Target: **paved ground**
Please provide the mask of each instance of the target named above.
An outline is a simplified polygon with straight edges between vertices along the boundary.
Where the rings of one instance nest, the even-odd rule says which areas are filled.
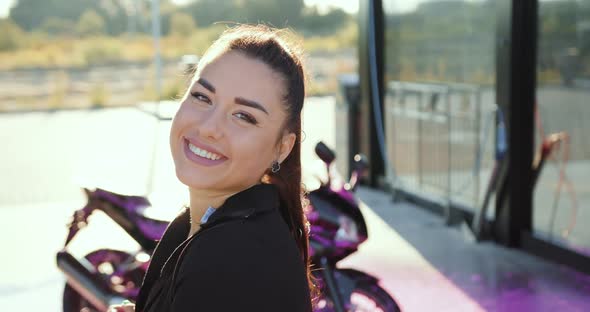
[[[382,278],[382,283],[407,311],[590,311],[590,276],[582,274],[513,249],[508,249],[489,242],[474,244],[460,227],[446,227],[440,217],[409,203],[392,203],[390,194],[361,187],[358,195],[364,202],[363,213],[369,224],[369,241],[359,249],[359,253],[346,258],[341,265],[358,267]]]
[[[0,157],[0,235],[6,251],[0,261],[0,311],[60,311],[64,279],[55,266],[54,255],[62,245],[66,234],[65,222],[72,212],[85,203],[77,184],[82,181],[89,185],[98,185],[121,192],[147,193],[149,181],[153,181],[151,199],[158,206],[170,208],[179,206],[184,196],[184,188],[175,181],[167,148],[168,121],[157,125],[151,116],[133,108],[106,110],[0,115],[0,141],[5,152]],[[382,283],[407,311],[506,311],[509,303],[523,311],[588,311],[590,307],[584,300],[590,295],[589,278],[529,256],[487,244],[475,245],[465,242],[458,230],[443,226],[440,219],[408,205],[393,205],[386,194],[361,188],[359,196],[367,204],[362,207],[371,237],[359,251],[342,262],[340,266],[353,266],[382,278]],[[306,134],[302,156],[307,187],[313,189],[316,185],[314,174],[322,174],[323,166],[313,155],[313,147],[320,138],[330,145],[334,144],[334,104],[331,98],[308,99],[304,114],[304,130]],[[123,232],[102,215],[97,213],[72,247],[77,255],[104,245],[124,249],[134,249],[134,242],[123,239]],[[150,166],[154,142],[157,149],[153,179],[150,179]]]

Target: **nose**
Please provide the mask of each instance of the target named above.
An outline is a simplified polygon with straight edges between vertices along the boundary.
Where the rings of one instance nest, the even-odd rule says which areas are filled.
[[[222,109],[217,108],[211,110],[200,120],[200,124],[198,126],[200,136],[209,140],[214,141],[218,140],[222,138],[224,134],[223,126],[224,118],[224,113]]]

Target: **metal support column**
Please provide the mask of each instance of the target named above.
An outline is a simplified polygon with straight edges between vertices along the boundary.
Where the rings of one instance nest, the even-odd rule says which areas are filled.
[[[383,101],[384,85],[383,81],[384,61],[384,15],[382,1],[380,0],[359,1],[359,68],[361,103],[360,112],[364,119],[360,131],[360,149],[369,159],[370,164],[369,173],[369,182],[372,187],[381,187],[385,179],[385,159],[388,155],[382,155],[379,139],[380,132],[385,130],[378,127],[384,124],[383,114],[384,110]],[[377,98],[374,97],[372,90],[374,82],[372,76],[377,78],[376,85],[378,92]],[[371,61],[376,63],[376,74],[371,72]],[[380,116],[381,123],[376,122],[375,116]],[[374,34],[374,43],[370,40]],[[376,106],[380,111],[375,111]]]
[[[494,235],[499,242],[509,246],[520,246],[522,231],[532,231],[532,167],[534,143],[534,112],[536,76],[537,12],[538,0],[499,1],[499,13],[497,47],[497,101],[500,108],[504,113],[506,123],[508,150],[500,174],[500,186],[496,202],[496,220],[494,230]]]

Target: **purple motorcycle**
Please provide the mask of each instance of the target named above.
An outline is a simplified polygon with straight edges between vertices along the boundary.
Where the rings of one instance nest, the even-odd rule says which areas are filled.
[[[152,253],[168,225],[168,221],[156,220],[146,217],[144,213],[151,205],[147,198],[140,196],[129,196],[116,194],[102,189],[91,191],[85,188],[87,203],[83,208],[76,211],[73,216],[69,225],[69,232],[63,249],[57,253],[57,266],[66,275],[67,279],[63,295],[63,312],[77,312],[106,311],[109,305],[121,303],[125,299],[134,300],[137,296]],[[101,210],[129,234],[141,246],[140,251],[134,254],[118,250],[108,249],[101,249],[91,252],[82,259],[78,259],[68,252],[67,247],[78,232],[87,225],[88,217],[96,210]]]
[[[310,238],[310,255],[314,270],[311,271],[318,281],[322,294],[315,311],[329,312],[356,311],[371,311],[394,312],[400,311],[399,307],[390,295],[378,285],[378,279],[366,273],[351,269],[336,268],[336,263],[356,251],[359,245],[365,241],[368,236],[366,224],[359,208],[358,200],[353,194],[363,171],[367,168],[368,164],[365,157],[361,155],[355,155],[352,174],[348,183],[339,183],[332,178],[331,164],[335,159],[335,154],[324,143],[320,142],[316,145],[315,152],[326,165],[328,179],[317,189],[309,193],[310,206],[306,216],[311,225]]]
[[[69,232],[63,249],[57,253],[57,265],[67,278],[63,296],[63,308],[65,312],[79,312],[106,311],[109,305],[121,303],[125,298],[134,301],[137,297],[142,280],[149,264],[151,255],[168,225],[167,221],[156,220],[146,216],[145,212],[151,205],[147,198],[140,196],[126,196],[99,189],[92,191],[84,188],[88,201],[83,208],[75,212],[69,225]],[[367,229],[356,199],[353,194],[360,174],[367,166],[364,156],[356,155],[355,160],[355,167],[349,183],[342,183],[339,187],[330,178],[317,189],[309,193],[310,206],[307,215],[310,225],[310,254],[314,268],[313,273],[319,284],[322,294],[315,311],[327,312],[356,311],[375,311],[392,312],[399,311],[399,307],[387,292],[380,287],[377,279],[365,273],[351,269],[336,268],[336,263],[357,250],[358,246],[367,239]],[[102,211],[127,232],[141,246],[140,251],[132,253],[111,249],[98,249],[79,259],[68,252],[67,247],[78,232],[87,225],[88,217],[97,209]],[[314,150],[326,165],[330,177],[330,165],[335,158],[334,153],[320,141]]]

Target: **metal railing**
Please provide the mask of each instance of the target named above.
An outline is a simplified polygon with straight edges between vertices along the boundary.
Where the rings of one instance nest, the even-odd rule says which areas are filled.
[[[487,181],[493,161],[493,125],[495,110],[494,89],[477,85],[463,84],[424,83],[389,81],[385,98],[385,111],[386,145],[390,166],[386,178],[393,188],[423,196],[447,206],[454,202],[458,203],[462,206],[471,208],[479,205],[483,187]]]

